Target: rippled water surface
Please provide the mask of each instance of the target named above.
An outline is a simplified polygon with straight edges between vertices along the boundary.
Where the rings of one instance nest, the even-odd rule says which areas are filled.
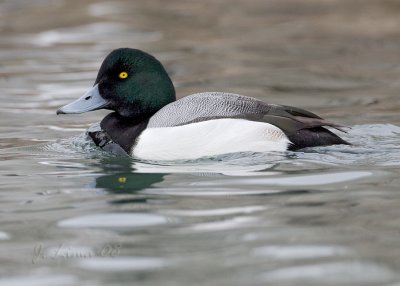
[[[400,285],[400,143],[399,91],[400,5],[395,1],[353,1],[341,0],[319,1],[167,1],[46,1],[2,0],[0,6],[0,285],[315,285]],[[109,155],[97,149],[84,135],[85,129],[108,113],[101,111],[72,116],[55,116],[55,109],[81,95],[92,84],[103,57],[114,48],[125,46],[139,48],[154,54],[164,63],[174,82],[179,97],[200,91],[228,91],[255,97],[270,102],[303,107],[331,120],[351,127],[343,137],[354,145],[313,148],[296,152],[261,154],[230,154],[191,161],[169,162],[147,162]]]

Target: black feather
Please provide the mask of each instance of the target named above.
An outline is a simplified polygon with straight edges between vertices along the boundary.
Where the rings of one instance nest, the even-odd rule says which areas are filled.
[[[344,140],[332,132],[325,128],[321,127],[313,127],[315,128],[303,129],[299,130],[291,134],[288,134],[288,139],[293,143],[289,146],[289,150],[295,151],[307,147],[325,146],[339,144],[351,145],[350,143]]]

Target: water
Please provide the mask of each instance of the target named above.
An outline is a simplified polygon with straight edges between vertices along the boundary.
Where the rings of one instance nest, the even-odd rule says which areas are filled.
[[[400,118],[398,51],[400,47],[398,5],[393,1],[319,1],[167,1],[123,1],[113,2],[85,1],[14,1],[0,1],[0,112],[0,285],[371,285],[399,285],[400,211],[399,204]],[[174,81],[179,97],[200,91],[228,91],[256,97],[265,101],[303,107],[334,121],[351,127],[343,137],[355,145],[313,148],[299,152],[262,154],[244,153],[176,162],[145,162],[123,157],[115,157],[98,150],[83,134],[88,126],[108,113],[101,111],[76,116],[55,116],[55,109],[80,96],[93,82],[102,59],[112,49],[124,46],[140,48],[156,55],[166,66]]]

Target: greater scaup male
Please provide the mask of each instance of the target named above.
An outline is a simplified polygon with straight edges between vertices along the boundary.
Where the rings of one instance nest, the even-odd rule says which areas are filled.
[[[127,48],[121,48],[111,52],[102,63],[93,87],[77,100],[58,109],[56,114],[82,113],[99,109],[109,109],[114,111],[106,116],[100,123],[100,128],[89,128],[88,134],[99,147],[114,152],[121,151],[135,157],[150,160],[196,159],[202,157],[227,153],[251,151],[258,152],[296,150],[306,147],[322,146],[348,143],[324,127],[332,127],[341,131],[341,126],[331,122],[303,109],[287,106],[266,103],[253,98],[235,94],[219,92],[208,92],[195,94],[176,100],[173,83],[161,63],[154,57],[140,50]]]

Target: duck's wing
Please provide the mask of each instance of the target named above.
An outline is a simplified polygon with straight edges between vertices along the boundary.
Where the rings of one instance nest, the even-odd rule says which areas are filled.
[[[335,128],[342,131],[343,126],[334,123],[326,120],[312,113],[302,109],[289,106],[270,104],[260,101],[254,98],[228,93],[215,92],[213,93],[199,93],[188,96],[174,102],[166,106],[156,113],[149,121],[148,128],[157,127],[168,127],[179,126],[209,120],[227,118],[233,118],[270,123],[280,128],[288,135],[293,134],[300,130],[326,126]]]

